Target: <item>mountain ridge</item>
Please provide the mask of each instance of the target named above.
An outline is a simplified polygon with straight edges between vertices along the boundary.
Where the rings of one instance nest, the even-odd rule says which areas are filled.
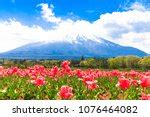
[[[39,42],[28,44],[10,51],[6,52],[0,54],[0,57],[7,58],[14,57],[26,58],[24,57],[31,58],[42,58],[43,55],[43,59],[47,58],[51,58],[53,56],[55,60],[56,55],[57,56],[77,56],[82,57],[80,56],[95,57],[113,57],[120,56],[133,55],[140,56],[140,57],[148,55],[148,54],[136,48],[131,47],[123,46],[120,45],[109,41],[101,38],[97,41],[90,39],[82,39],[86,37],[84,37],[78,36],[76,40],[76,41],[69,42],[65,41],[55,42]],[[47,57],[44,57],[45,56]]]

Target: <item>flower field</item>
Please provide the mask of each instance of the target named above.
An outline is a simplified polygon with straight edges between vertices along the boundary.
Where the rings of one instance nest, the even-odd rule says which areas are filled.
[[[36,65],[32,67],[25,69],[20,69],[16,67],[9,68],[5,68],[2,66],[0,66],[0,100],[6,99],[7,100],[11,99],[16,100],[28,100],[35,99],[40,100],[38,99],[47,100],[68,100],[66,99],[73,100],[150,100],[150,71],[142,72],[138,72],[133,70],[127,71],[111,70],[113,71],[94,69],[83,69],[85,70],[77,69],[71,69],[69,61],[63,61],[60,68],[55,66],[50,69],[40,65]]]

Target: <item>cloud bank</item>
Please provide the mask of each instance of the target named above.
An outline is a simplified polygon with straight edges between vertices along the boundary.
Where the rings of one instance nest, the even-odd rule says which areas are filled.
[[[83,20],[77,20],[75,21],[68,18],[69,19],[61,19],[60,17],[56,17],[54,11],[53,13],[54,6],[52,5],[48,6],[48,4],[43,4],[43,3],[39,5],[36,7],[41,7],[41,16],[47,23],[51,23],[55,24],[55,25],[45,30],[40,26],[34,25],[31,27],[24,25],[20,22],[13,19],[14,20],[4,21],[0,21],[0,52],[2,52],[7,51],[26,44],[34,42],[49,42],[62,41],[77,42],[76,38],[79,34],[80,35],[87,37],[88,39],[92,39],[96,41],[100,41],[99,38],[103,38],[116,43],[126,46],[130,46],[135,47],[144,51],[148,53],[150,53],[150,11],[148,10],[143,6],[139,3],[134,3],[127,11],[119,12],[107,13],[100,16],[96,21],[92,22],[87,21]]]

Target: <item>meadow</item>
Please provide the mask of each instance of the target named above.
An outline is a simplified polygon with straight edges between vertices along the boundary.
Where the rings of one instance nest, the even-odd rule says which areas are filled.
[[[27,68],[9,67],[0,66],[0,99],[3,100],[150,100],[150,70],[144,71],[128,70],[130,71],[120,71],[116,69],[109,70],[105,70],[86,68],[87,69],[72,68],[69,61],[64,61],[58,66],[52,66],[51,68],[47,68],[41,65],[37,65],[31,66]]]

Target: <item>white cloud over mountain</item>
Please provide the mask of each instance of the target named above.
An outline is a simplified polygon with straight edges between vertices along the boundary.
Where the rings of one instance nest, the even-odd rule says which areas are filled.
[[[145,7],[138,3],[134,3],[127,11],[109,13],[101,15],[100,18],[93,22],[92,23],[88,21],[82,20],[78,20],[74,21],[70,19],[61,19],[60,17],[56,17],[54,12],[53,11],[54,7],[52,4],[49,8],[47,4],[43,4],[37,5],[42,8],[41,9],[42,18],[47,22],[49,23],[53,23],[56,25],[46,30],[39,26],[35,25],[31,27],[24,25],[20,22],[15,20],[4,21],[0,21],[0,52],[3,52],[23,45],[28,43],[40,41],[50,42],[59,41],[77,41],[76,36],[80,35],[84,35],[85,37],[94,39],[96,42],[99,36],[113,42],[126,46],[130,46],[138,48],[148,53],[150,53],[150,11],[145,8]]]

